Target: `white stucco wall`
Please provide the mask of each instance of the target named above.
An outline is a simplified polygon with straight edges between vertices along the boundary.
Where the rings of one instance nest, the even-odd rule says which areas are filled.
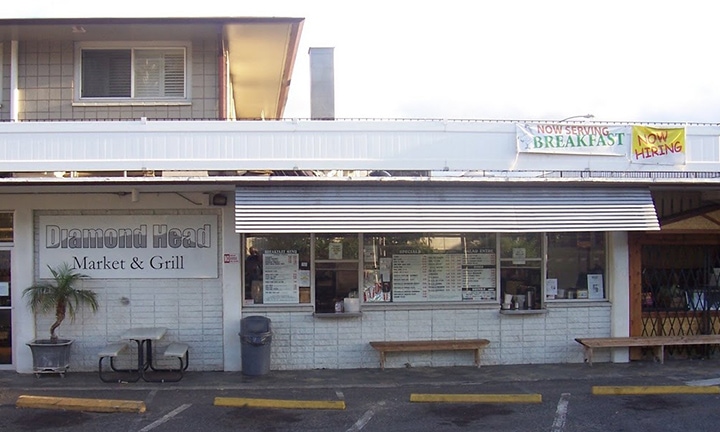
[[[224,264],[222,258],[225,253],[240,257],[238,236],[232,228],[233,218],[232,203],[224,207],[208,206],[207,194],[188,192],[183,196],[173,193],[142,194],[139,202],[131,202],[130,197],[112,193],[66,195],[52,194],[16,195],[4,200],[0,210],[15,210],[15,232],[12,253],[13,342],[14,368],[20,372],[32,372],[32,356],[25,343],[35,338],[47,338],[53,316],[45,315],[35,318],[26,306],[21,291],[35,280],[39,266],[35,232],[38,215],[126,215],[131,214],[154,215],[202,214],[217,215],[220,240],[218,246],[218,277],[209,279],[90,279],[83,281],[83,287],[97,291],[100,307],[95,315],[87,309],[81,309],[73,323],[68,317],[58,330],[59,337],[75,339],[72,349],[72,370],[96,370],[98,350],[108,342],[119,340],[122,331],[130,327],[162,326],[168,328],[168,333],[160,345],[179,340],[190,344],[192,370],[222,370],[227,363],[229,370],[240,368],[239,352],[226,357],[225,352],[229,350],[239,351],[238,333],[240,316],[239,300],[225,311],[224,306],[233,304],[233,293],[239,293],[239,262]],[[231,303],[222,301],[225,294]]]
[[[613,251],[610,258],[609,274],[614,287],[611,298],[612,306],[610,336],[619,337],[630,336],[630,314],[629,253],[628,236],[626,232],[609,233],[609,249]],[[630,361],[628,348],[617,348],[612,350],[611,360],[617,363]]]

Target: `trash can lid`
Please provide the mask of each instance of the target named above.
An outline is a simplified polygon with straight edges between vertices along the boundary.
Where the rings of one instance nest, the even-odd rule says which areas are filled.
[[[241,333],[247,333],[270,332],[271,330],[271,321],[269,318],[262,316],[249,316],[241,319]]]

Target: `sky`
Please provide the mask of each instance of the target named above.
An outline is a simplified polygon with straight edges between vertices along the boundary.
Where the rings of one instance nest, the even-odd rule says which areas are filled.
[[[33,0],[6,2],[0,10],[1,18],[135,17],[174,16],[265,16],[305,18],[285,114],[289,118],[309,118],[310,109],[309,47],[334,47],[335,70],[335,118],[398,118],[516,120],[558,120],[577,115],[592,114],[595,119],[578,121],[637,122],[697,122],[720,123],[720,35],[716,32],[718,6],[707,0],[474,0],[412,1],[402,0],[293,0],[211,0],[191,1],[127,0],[108,2],[77,0]]]

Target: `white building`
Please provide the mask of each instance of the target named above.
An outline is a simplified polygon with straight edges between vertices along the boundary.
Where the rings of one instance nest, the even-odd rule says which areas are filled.
[[[150,19],[54,19],[0,20],[2,71],[0,78],[0,361],[0,367],[25,372],[33,371],[28,341],[44,335],[52,317],[32,315],[21,296],[24,288],[49,274],[47,267],[68,261],[90,276],[82,285],[99,293],[101,308],[95,315],[86,310],[59,329],[61,336],[74,339],[72,370],[95,370],[98,349],[132,326],[167,326],[167,339],[189,343],[192,370],[241,370],[240,319],[260,314],[273,320],[271,369],[376,368],[379,360],[369,341],[485,338],[491,340],[481,359],[486,364],[582,362],[583,354],[574,337],[719,332],[720,324],[710,285],[718,285],[713,269],[720,268],[718,185],[720,173],[720,124],[616,124],[539,121],[368,121],[332,120],[332,49],[311,50],[314,85],[313,120],[281,119],[303,21],[295,18],[154,18]],[[437,352],[390,355],[387,367],[472,365],[472,352]],[[360,310],[335,313],[336,302],[357,296]],[[599,354],[597,360],[628,361],[628,349]],[[251,249],[257,250],[261,266],[252,265]]]

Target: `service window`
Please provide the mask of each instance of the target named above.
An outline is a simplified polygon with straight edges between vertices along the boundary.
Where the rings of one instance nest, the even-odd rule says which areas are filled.
[[[357,297],[359,284],[359,236],[355,234],[317,234],[314,239],[315,261],[315,313],[322,313],[337,312],[344,299]]]
[[[598,300],[607,299],[607,293],[605,276],[606,250],[606,235],[602,232],[579,232],[575,233],[547,233],[547,257],[546,300],[571,299],[578,300]]]
[[[311,302],[310,257],[310,236],[306,234],[260,234],[245,236],[244,283],[244,304],[248,306],[266,304],[298,304]]]
[[[501,305],[502,309],[542,309],[542,284],[542,241],[543,237],[541,233],[501,233],[499,237],[500,249]]]

